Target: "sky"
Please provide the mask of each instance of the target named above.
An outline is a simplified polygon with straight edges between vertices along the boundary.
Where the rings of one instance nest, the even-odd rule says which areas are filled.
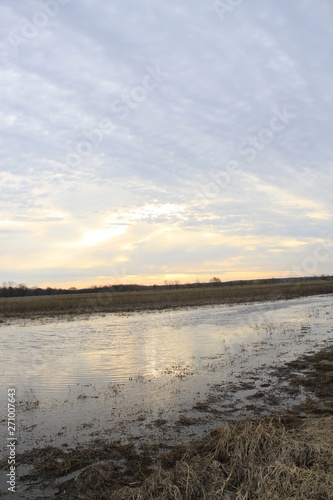
[[[225,0],[169,0],[108,0],[2,0],[0,4],[1,109],[0,236],[0,283],[11,281],[32,286],[80,286],[124,283],[205,282],[215,276],[225,280],[333,274],[333,151],[332,128],[333,104],[333,5],[331,0]]]

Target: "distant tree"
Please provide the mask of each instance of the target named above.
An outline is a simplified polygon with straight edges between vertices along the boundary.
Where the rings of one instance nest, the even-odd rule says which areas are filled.
[[[210,283],[216,284],[218,283],[222,283],[221,279],[218,277],[214,277],[210,279]]]

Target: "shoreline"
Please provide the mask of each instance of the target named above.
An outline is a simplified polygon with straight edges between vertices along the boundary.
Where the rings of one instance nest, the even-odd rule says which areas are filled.
[[[263,405],[274,396],[280,398],[293,397],[302,392],[305,396],[302,402],[281,413],[273,412],[268,415],[251,418],[245,416],[220,426],[202,438],[174,446],[159,442],[153,442],[136,449],[132,443],[102,439],[92,440],[91,444],[67,450],[50,446],[29,451],[17,456],[17,461],[29,472],[19,476],[19,483],[29,489],[29,485],[37,485],[42,498],[52,498],[92,500],[97,498],[130,500],[135,498],[162,499],[172,498],[171,491],[179,491],[183,498],[202,498],[207,497],[232,499],[239,495],[246,495],[250,498],[276,499],[285,498],[330,498],[333,482],[333,346],[331,342],[327,347],[313,354],[306,354],[273,370],[284,391],[273,390],[257,395],[256,400],[261,397]],[[185,426],[192,424],[184,418],[179,424]],[[29,498],[22,489],[21,498]]]

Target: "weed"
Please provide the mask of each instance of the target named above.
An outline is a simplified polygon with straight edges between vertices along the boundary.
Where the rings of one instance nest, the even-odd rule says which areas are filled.
[[[25,390],[23,395],[23,399],[19,401],[20,407],[21,409],[25,411],[37,408],[40,404],[40,402],[37,397],[33,389],[31,388]]]

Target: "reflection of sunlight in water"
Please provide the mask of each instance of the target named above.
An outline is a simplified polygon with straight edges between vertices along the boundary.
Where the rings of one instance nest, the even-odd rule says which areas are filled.
[[[40,394],[46,396],[67,391],[69,386],[86,382],[96,384],[123,383],[138,376],[160,377],[175,365],[175,374],[194,365],[197,370],[205,371],[203,359],[216,359],[233,354],[241,356],[265,335],[276,341],[283,332],[289,333],[289,342],[292,334],[297,335],[305,321],[320,323],[321,317],[316,311],[316,303],[330,305],[333,300],[328,296],[267,303],[193,308],[188,310],[180,309],[162,312],[138,313],[119,315],[96,316],[86,320],[52,322],[41,325],[29,323],[25,326],[14,325],[1,327],[3,347],[0,356],[2,382],[37,388]],[[255,317],[263,319],[259,326],[248,319]]]
[[[197,428],[184,426],[181,434],[190,437],[195,428],[207,432],[217,425],[217,414],[208,412],[203,420],[200,408],[213,396],[212,403],[219,412],[224,404],[222,419],[229,407],[242,409],[244,395],[241,390],[226,397],[225,386],[253,380],[252,374],[259,384],[266,381],[271,367],[292,360],[310,349],[318,349],[333,338],[333,321],[332,296],[320,296],[287,301],[229,306],[206,307],[160,312],[97,316],[84,320],[50,322],[42,325],[31,323],[1,327],[0,375],[1,399],[6,400],[6,387],[17,386],[18,400],[24,400],[18,408],[21,420],[20,431],[20,449],[41,445],[83,444],[98,436],[102,439],[145,438],[150,442],[152,433],[164,440],[167,435],[179,442],[179,428],[174,432],[174,425],[184,411],[189,411],[192,417],[198,418]],[[32,410],[23,411],[27,398],[40,401],[40,405]],[[162,418],[168,423],[159,427],[153,423]]]

